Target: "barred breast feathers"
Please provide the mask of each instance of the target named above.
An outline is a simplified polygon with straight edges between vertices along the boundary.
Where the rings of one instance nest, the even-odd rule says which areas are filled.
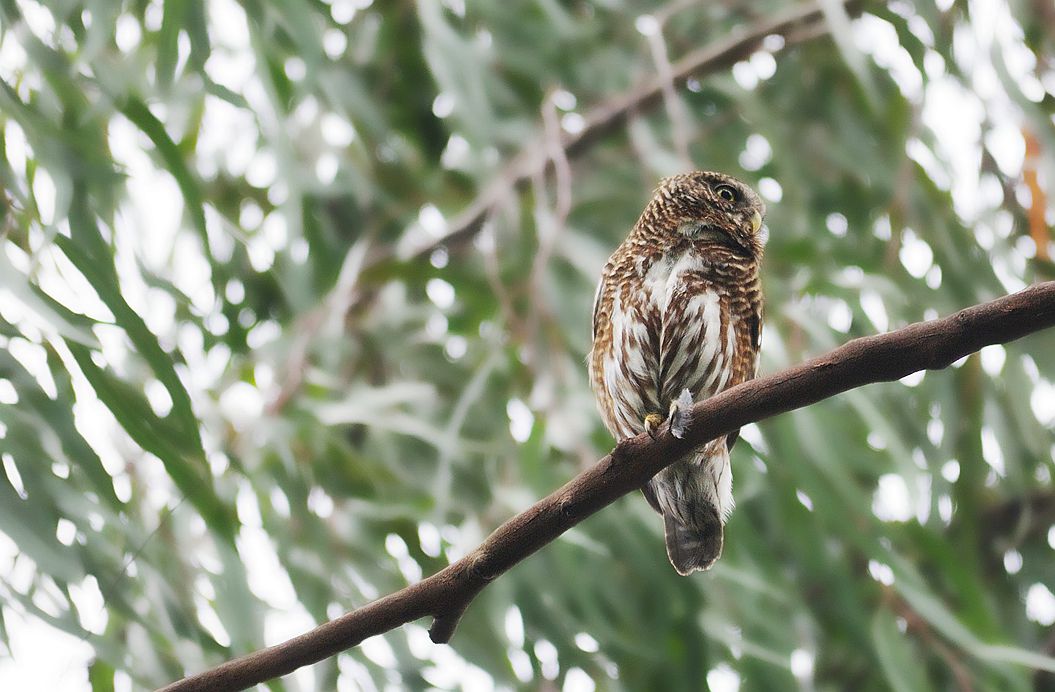
[[[661,256],[648,263],[636,262],[633,268],[611,267],[602,281],[613,283],[601,286],[598,300],[606,300],[605,292],[612,291],[607,303],[607,324],[597,325],[595,352],[591,354],[591,377],[596,388],[602,389],[600,408],[607,427],[619,439],[641,433],[643,417],[651,413],[664,413],[672,400],[686,387],[698,401],[727,387],[732,375],[736,339],[730,315],[730,297],[709,270],[709,261],[689,247],[675,256]]]

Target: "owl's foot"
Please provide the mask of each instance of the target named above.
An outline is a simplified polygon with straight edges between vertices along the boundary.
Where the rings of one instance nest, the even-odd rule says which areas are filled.
[[[669,422],[669,429],[671,434],[678,439],[682,439],[690,419],[690,411],[693,404],[692,396],[688,389],[683,389],[677,400],[671,403],[669,411],[666,418],[656,413],[648,414],[643,421],[645,431],[654,439],[656,438],[660,427],[665,421]]]
[[[652,439],[655,439],[659,428],[662,424],[664,420],[660,414],[654,413],[647,415],[644,419],[644,426],[645,430]]]
[[[693,399],[690,392],[687,388],[683,389],[677,400],[671,403],[670,409],[668,415],[670,433],[676,438],[682,439],[690,420],[690,413],[693,403]]]

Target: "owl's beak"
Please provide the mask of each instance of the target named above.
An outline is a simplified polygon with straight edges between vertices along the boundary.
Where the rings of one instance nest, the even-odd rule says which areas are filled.
[[[762,225],[763,221],[762,216],[759,211],[755,210],[751,218],[751,222],[752,232],[757,234]]]

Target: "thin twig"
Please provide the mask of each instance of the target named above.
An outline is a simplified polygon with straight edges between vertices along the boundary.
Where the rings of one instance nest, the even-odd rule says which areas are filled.
[[[322,305],[308,313],[297,330],[283,371],[284,375],[281,386],[275,396],[267,403],[266,411],[268,415],[277,415],[301,387],[306,376],[311,345],[320,332],[330,325],[341,325],[354,305],[358,283],[370,242],[369,236],[364,236],[352,246],[346,255],[334,289],[327,296]]]
[[[1054,281],[1034,285],[1013,295],[968,308],[946,318],[914,324],[886,334],[858,338],[822,356],[779,373],[739,385],[692,407],[683,440],[674,438],[664,426],[654,440],[644,434],[621,442],[612,452],[558,490],[500,526],[474,551],[436,574],[282,644],[267,648],[165,687],[167,692],[240,690],[326,658],[376,635],[425,616],[436,618],[429,635],[437,643],[449,641],[462,614],[478,593],[496,578],[586,518],[639,487],[660,470],[707,442],[756,421],[809,405],[865,384],[896,380],[923,369],[941,369],[987,345],[1005,343],[1055,325],[1055,285]]]
[[[905,620],[907,630],[914,633],[941,658],[945,661],[956,682],[958,692],[973,692],[972,674],[959,654],[934,633],[926,619],[921,615],[906,601],[890,587],[884,587],[884,597],[895,612]]]
[[[538,246],[533,259],[527,282],[529,314],[527,321],[526,344],[534,370],[539,372],[540,354],[548,352],[551,360],[557,359],[562,350],[559,344],[550,339],[549,348],[543,348],[541,333],[554,319],[546,291],[548,269],[560,238],[566,229],[567,221],[572,205],[572,174],[570,165],[561,142],[562,131],[556,107],[551,94],[543,103],[543,116],[545,149],[552,165],[554,185],[554,202],[551,207],[547,192],[546,169],[538,169],[532,179],[533,196],[535,201],[534,217]]]
[[[671,65],[671,75],[652,75],[644,82],[595,106],[583,115],[583,128],[574,133],[563,132],[562,143],[568,159],[580,155],[594,142],[625,123],[630,114],[653,106],[661,101],[665,84],[713,73],[729,66],[753,53],[768,35],[785,36],[785,48],[827,33],[827,26],[818,2],[805,2],[782,12],[775,13],[742,30],[735,29],[719,39],[686,55]],[[405,259],[426,255],[440,245],[450,245],[476,233],[494,204],[529,182],[537,170],[547,166],[550,159],[538,141],[530,141],[474,202],[451,221],[445,234],[415,248],[404,255]],[[849,10],[863,3],[850,0],[846,4]],[[376,262],[387,260],[388,256],[377,256]]]
[[[1041,260],[1047,261],[1051,259],[1049,249],[1051,234],[1046,221],[1047,203],[1046,195],[1038,177],[1038,162],[1040,158],[1040,142],[1027,125],[1022,127],[1022,133],[1025,144],[1025,154],[1022,166],[1022,179],[1030,193],[1030,202],[1027,211],[1030,235],[1034,241],[1036,249],[1036,257]]]
[[[673,145],[681,166],[689,171],[694,167],[689,148],[691,137],[691,127],[688,114],[676,88],[674,75],[665,39],[663,34],[664,24],[656,17],[654,26],[646,26],[645,35],[658,76],[662,81],[663,102],[670,122]]]

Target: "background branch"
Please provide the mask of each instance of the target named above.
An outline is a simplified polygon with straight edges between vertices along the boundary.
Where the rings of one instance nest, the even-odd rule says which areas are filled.
[[[664,428],[655,441],[644,435],[623,441],[612,452],[558,490],[500,526],[476,550],[433,576],[324,624],[303,635],[169,685],[167,692],[198,690],[239,690],[325,659],[370,637],[428,615],[436,618],[429,635],[437,643],[449,641],[464,610],[488,583],[592,514],[639,487],[652,476],[699,445],[756,421],[809,405],[865,384],[896,380],[923,369],[941,369],[987,345],[1004,343],[1055,325],[1055,282],[1044,282],[1007,297],[965,309],[944,319],[917,323],[889,333],[855,339],[829,353],[779,373],[745,383],[695,405],[684,439],[676,439]]]
[[[563,132],[562,145],[566,158],[573,158],[583,153],[592,143],[623,125],[631,114],[661,103],[667,86],[693,76],[697,77],[723,69],[752,54],[767,36],[776,35],[784,37],[786,47],[825,35],[827,25],[819,2],[806,2],[768,17],[685,55],[666,70],[658,71],[642,83],[591,108],[583,116],[583,127],[576,133]],[[490,210],[518,188],[529,183],[533,176],[550,165],[551,159],[544,145],[534,141],[528,143],[521,151],[477,198],[452,220],[446,233],[406,252],[403,258],[420,257],[443,245],[456,244],[479,231]],[[392,259],[390,249],[372,258],[372,265]],[[847,11],[854,10],[862,3],[852,0],[846,3]]]

